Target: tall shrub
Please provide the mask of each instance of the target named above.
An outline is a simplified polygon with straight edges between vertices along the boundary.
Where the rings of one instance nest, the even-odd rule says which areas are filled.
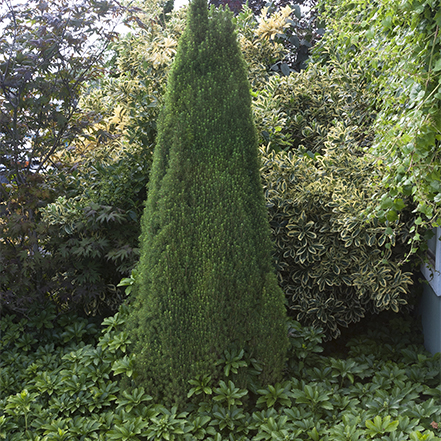
[[[271,259],[270,235],[259,171],[257,138],[251,111],[251,103],[245,65],[239,49],[229,12],[211,9],[209,17],[205,0],[193,0],[189,9],[186,29],[180,41],[175,61],[169,76],[164,110],[160,119],[146,206],[142,221],[140,274],[132,303],[132,312],[129,327],[136,360],[135,373],[137,383],[145,385],[149,392],[168,403],[180,403],[185,398],[189,380],[199,375],[210,374],[213,378],[222,378],[216,362],[227,348],[247,348],[249,355],[263,362],[262,382],[274,382],[281,374],[287,342],[283,294],[278,285]]]

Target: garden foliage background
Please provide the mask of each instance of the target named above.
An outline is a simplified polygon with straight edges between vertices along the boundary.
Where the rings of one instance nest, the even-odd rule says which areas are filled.
[[[346,8],[356,8],[361,19],[369,16],[371,28],[378,27],[375,42],[367,40],[360,50],[337,41],[333,18],[328,17],[326,33],[307,69],[297,71],[305,45],[314,43],[324,31],[313,15],[308,23],[298,8],[264,9],[259,17],[246,7],[235,18],[239,42],[248,66],[255,118],[262,150],[262,175],[276,250],[275,259],[280,282],[294,317],[303,323],[324,326],[328,337],[338,337],[341,328],[359,320],[365,313],[398,308],[409,302],[410,260],[427,236],[427,226],[436,223],[438,206],[435,197],[438,137],[436,56],[438,16],[433,4],[425,3],[425,15],[410,10],[405,19],[426,32],[426,38],[414,33],[396,47],[414,47],[412,37],[424,48],[408,61],[408,68],[422,73],[410,76],[427,88],[430,103],[420,94],[422,111],[427,111],[424,128],[433,141],[424,155],[418,157],[422,167],[406,166],[398,157],[391,163],[386,144],[381,144],[388,117],[380,116],[387,110],[405,119],[416,104],[401,94],[402,106],[394,105],[392,98],[376,99],[389,90],[381,79],[398,67],[377,61],[396,46],[397,35],[406,30],[405,21],[395,24],[394,33],[382,24],[390,9],[379,8],[374,19],[371,7],[363,9],[363,3],[347,2],[334,9],[343,24]],[[14,10],[15,17],[24,17],[21,25],[9,20],[3,40],[2,158],[3,166],[2,194],[1,291],[3,308],[23,313],[34,300],[44,301],[49,296],[65,307],[81,308],[91,315],[112,313],[122,301],[125,293],[117,286],[122,277],[128,278],[138,259],[139,218],[143,208],[155,141],[157,116],[162,104],[166,76],[185,22],[184,9],[166,14],[160,5],[141,5],[121,10],[114,5],[92,2],[88,11],[43,3],[38,8]],[[121,13],[132,31],[117,39],[109,24]],[[433,178],[428,186],[419,185],[425,163]],[[86,42],[100,37],[103,43],[93,52]],[[374,57],[368,47],[385,47]],[[395,184],[406,175],[406,187]],[[356,31],[348,23],[348,36]],[[321,17],[327,17],[323,3]],[[64,38],[63,29],[73,38]],[[21,48],[16,53],[12,41]]]
[[[192,432],[186,417],[162,408],[126,406],[124,400],[147,400],[144,390],[137,398],[122,398],[113,376],[130,373],[130,358],[122,353],[127,337],[112,333],[118,344],[106,346],[111,326],[98,343],[96,331],[102,318],[115,314],[137,276],[139,220],[147,194],[159,112],[162,107],[167,75],[185,24],[185,12],[160,3],[121,5],[90,0],[81,4],[37,1],[14,6],[8,3],[2,13],[2,35],[0,39],[0,213],[0,306],[2,310],[2,374],[4,412],[0,419],[6,439],[67,439],[74,436],[112,436],[116,439],[135,439],[145,428],[140,421],[176,421],[176,437]],[[299,6],[262,8],[258,16],[244,6],[235,16],[238,40],[247,65],[262,161],[261,173],[274,243],[276,269],[291,318],[323,330],[323,340],[337,338],[346,327],[383,310],[409,311],[417,300],[410,287],[432,227],[438,225],[440,194],[440,9],[438,0],[378,2],[325,0],[316,7],[317,16],[303,17]],[[336,375],[330,359],[323,359],[303,378],[267,392],[289,398],[280,407],[268,400],[259,423],[251,423],[251,407],[243,414],[239,408],[243,390],[218,391],[219,408],[200,411],[200,428],[215,427],[221,438],[244,432],[234,421],[248,421],[246,425],[256,439],[277,439],[275,434],[304,415],[291,416],[282,409],[295,396],[309,389],[317,411],[308,416],[315,423],[297,436],[337,439],[325,422],[329,416],[341,426],[343,439],[384,436],[394,439],[424,439],[410,433],[428,428],[434,410],[425,398],[435,393],[435,367],[427,368],[428,378],[414,381],[422,385],[417,397],[393,392],[394,385],[375,387],[360,375],[360,387],[370,388],[370,400],[397,400],[410,406],[429,406],[425,416],[405,415],[408,426],[399,435],[394,403],[363,418],[342,417],[349,404],[319,406],[333,395]],[[352,352],[339,387],[355,385],[357,366],[368,364],[365,378],[376,377],[369,369],[383,368],[383,362],[354,360]],[[413,382],[413,367],[432,359],[414,346],[415,355],[405,354],[387,369],[404,369]],[[295,342],[298,376],[306,364],[317,362],[310,350],[302,357]],[[86,427],[85,413],[100,415],[88,420],[91,435],[74,435],[74,423]],[[114,21],[123,20],[131,29],[127,36],[116,35]],[[74,369],[97,368],[106,357],[110,357],[99,376]],[[36,382],[40,375],[58,385],[43,391]],[[64,390],[66,377],[76,375],[78,380],[73,390]],[[50,352],[57,351],[69,365],[56,363]],[[119,405],[108,416],[100,411],[115,402]],[[383,429],[369,434],[368,419]],[[221,388],[207,383],[193,393]],[[64,314],[68,310],[83,316],[72,321]],[[32,307],[44,304],[46,320]],[[59,401],[59,408],[52,401],[46,415],[44,399]],[[91,396],[105,400],[99,405],[91,405]],[[122,424],[128,411],[130,429]],[[311,390],[297,381],[312,382]],[[219,436],[210,430],[201,436]],[[68,357],[81,357],[77,364]],[[373,343],[366,351],[377,351]],[[221,427],[221,415],[228,421]]]

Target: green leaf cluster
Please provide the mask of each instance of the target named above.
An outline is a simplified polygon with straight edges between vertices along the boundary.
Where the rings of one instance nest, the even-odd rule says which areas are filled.
[[[257,90],[253,93],[253,109],[259,134],[259,143],[277,151],[301,151],[313,155],[324,151],[329,132],[338,124],[347,131],[351,131],[350,136],[344,136],[345,147],[352,152],[368,147],[373,140],[372,124],[376,113],[369,107],[371,96],[360,70],[349,65],[325,66],[310,64],[306,70],[286,76],[272,76]]]
[[[125,211],[118,207],[96,203],[79,198],[68,198],[58,197],[55,202],[42,209],[42,220],[51,230],[51,237],[45,244],[44,249],[51,262],[57,262],[57,270],[54,276],[58,282],[60,289],[51,291],[49,295],[60,307],[83,309],[86,313],[94,315],[99,311],[116,310],[121,303],[122,297],[116,286],[123,276],[129,273],[138,257],[136,212],[130,210]]]
[[[121,290],[114,288],[123,277],[129,275],[138,258],[139,219],[142,213],[152,156],[151,148],[130,147],[121,142],[101,145],[79,157],[65,154],[49,173],[30,175],[30,185],[9,185],[9,199],[0,205],[4,217],[0,229],[3,239],[0,243],[0,291],[4,297],[6,309],[22,313],[34,302],[52,298],[60,307],[84,310],[91,314],[115,312],[122,301]]]
[[[156,5],[153,1],[134,8],[126,18],[126,25],[132,28],[128,34],[122,35],[110,45],[106,65],[109,74],[100,77],[90,83],[88,88],[81,97],[81,106],[96,117],[97,122],[93,130],[100,135],[100,140],[113,144],[115,139],[134,148],[149,149],[155,142],[159,112],[163,105],[167,75],[176,52],[177,44],[185,26],[185,8],[174,10],[164,22]]]

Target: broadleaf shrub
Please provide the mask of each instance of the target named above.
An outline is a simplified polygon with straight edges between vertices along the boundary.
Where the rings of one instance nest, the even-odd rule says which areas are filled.
[[[340,329],[358,321],[368,312],[372,313],[390,309],[397,312],[409,299],[409,287],[412,283],[412,274],[403,267],[406,254],[411,250],[408,241],[412,218],[404,212],[395,220],[384,223],[368,219],[363,214],[375,197],[376,180],[380,178],[381,172],[368,156],[355,154],[357,149],[350,130],[337,126],[329,131],[322,154],[314,157],[287,152],[276,153],[269,148],[262,150],[262,174],[273,235],[276,246],[276,265],[280,281],[288,300],[288,305],[293,316],[303,324],[323,327],[328,338],[336,338],[340,333]]]
[[[41,209],[42,224],[50,227],[50,236],[44,246],[53,261],[57,260],[57,272],[54,278],[60,281],[66,288],[62,290],[49,292],[54,300],[68,308],[84,310],[88,314],[96,314],[107,315],[117,310],[123,299],[122,291],[117,286],[122,278],[129,276],[139,257],[138,240],[140,232],[139,219],[142,213],[152,159],[151,148],[147,147],[133,149],[122,142],[95,147],[92,151],[86,151],[81,156],[63,157],[63,170],[70,173],[60,173],[53,178],[53,184],[62,189],[63,196],[59,196],[54,202]]]
[[[17,186],[14,182],[3,186],[8,196],[0,202],[0,210],[5,215],[0,225],[0,302],[7,311],[23,314],[33,305],[52,299],[59,307],[80,310],[89,314],[107,315],[116,311],[123,299],[122,292],[117,286],[121,278],[129,275],[138,258],[139,219],[142,213],[152,158],[152,146],[133,148],[124,141],[100,144],[93,138],[94,148],[73,154],[58,155],[53,168],[44,173],[35,173],[30,175],[28,184]]]
[[[327,30],[322,40],[313,49],[313,61],[320,65],[346,64],[348,68],[362,71],[360,82],[365,84],[371,91],[371,108],[376,110],[377,116],[373,125],[375,135],[370,152],[386,166],[383,173],[384,186],[372,210],[372,216],[382,219],[397,209],[386,201],[405,200],[416,207],[415,216],[418,220],[414,233],[416,252],[420,239],[420,231],[426,227],[439,225],[441,190],[440,178],[441,174],[440,152],[441,130],[440,85],[441,55],[441,36],[439,30],[441,23],[440,2],[432,0],[412,1],[392,1],[385,5],[378,1],[350,0],[339,1],[327,0],[319,3],[320,19],[326,23]]]
[[[336,62],[332,65],[322,67],[311,63],[306,70],[286,76],[272,76],[257,90],[253,94],[253,107],[261,144],[268,145],[275,151],[287,150],[309,152],[311,155],[322,152],[329,133],[338,123],[352,132],[353,143],[345,146],[351,151],[369,146],[373,140],[372,124],[376,113],[370,106],[372,97],[362,76],[362,71],[344,64]]]
[[[128,274],[134,265],[138,256],[136,235],[139,227],[129,213],[116,207],[78,200],[61,197],[45,208],[43,218],[44,222],[51,226],[53,233],[45,248],[59,264],[54,278],[59,281],[60,289],[49,292],[51,297],[60,307],[83,310],[88,314],[105,314],[117,310],[122,301],[122,294],[116,286],[123,276]]]

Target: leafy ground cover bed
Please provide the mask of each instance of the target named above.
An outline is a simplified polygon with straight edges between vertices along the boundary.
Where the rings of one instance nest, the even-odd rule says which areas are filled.
[[[120,329],[125,320],[123,307],[117,315],[105,319],[101,324],[79,317],[58,315],[50,307],[34,318],[18,320],[15,316],[3,316],[1,320],[0,363],[0,439],[9,440],[226,440],[351,440],[379,439],[387,441],[440,439],[440,354],[433,356],[424,350],[418,321],[408,316],[384,314],[361,322],[357,329],[332,345],[328,341],[323,352],[322,332],[290,322],[288,326],[291,347],[283,382],[263,387],[258,384],[260,365],[243,351],[227,350],[221,362],[229,380],[215,385],[208,376],[196,378],[189,383],[188,403],[184,409],[170,408],[154,402],[148,391],[131,386],[133,356],[125,352],[130,337]],[[247,390],[236,387],[234,381],[240,370],[246,370],[249,380]]]

